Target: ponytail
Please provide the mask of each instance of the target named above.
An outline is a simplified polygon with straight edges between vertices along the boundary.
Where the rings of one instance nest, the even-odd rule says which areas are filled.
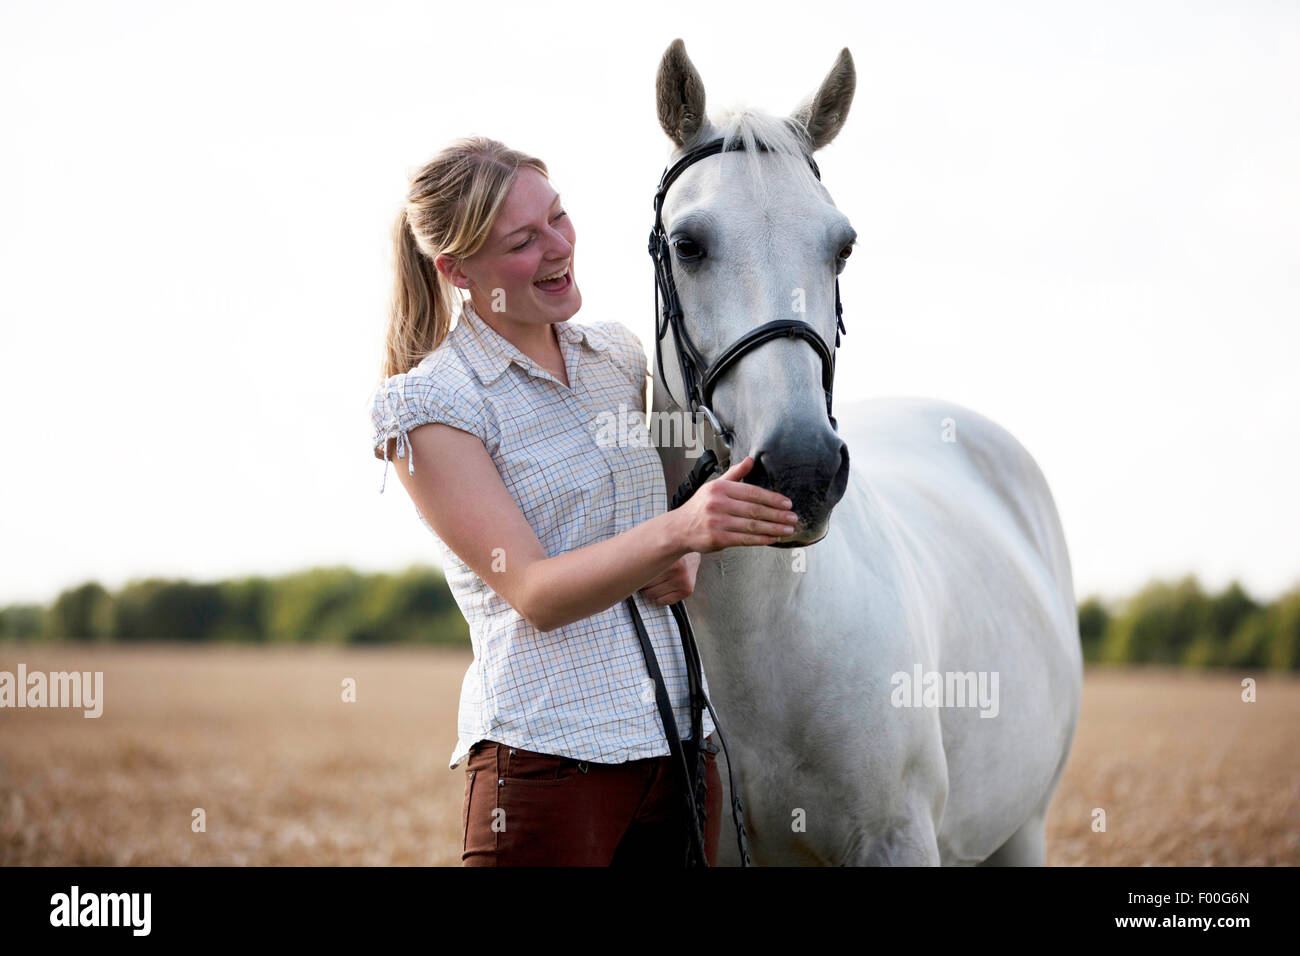
[[[391,304],[383,374],[384,378],[410,370],[427,354],[437,348],[448,332],[451,320],[451,307],[444,290],[445,281],[432,260],[421,252],[411,231],[405,205],[399,213],[393,229],[395,282]]]

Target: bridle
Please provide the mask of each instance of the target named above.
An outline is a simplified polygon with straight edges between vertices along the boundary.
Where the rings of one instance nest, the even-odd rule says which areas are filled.
[[[656,358],[662,373],[662,342],[671,324],[681,377],[687,391],[685,407],[676,401],[664,380],[670,402],[689,412],[694,422],[704,427],[707,449],[675,497],[672,508],[684,502],[715,470],[722,471],[729,465],[732,432],[720,424],[711,407],[713,390],[720,376],[749,351],[772,339],[801,337],[813,345],[821,359],[827,414],[832,428],[838,428],[831,409],[836,355],[809,323],[795,319],[777,319],[750,330],[726,348],[710,366],[687,335],[671,267],[672,250],[663,225],[662,208],[667,191],[684,170],[701,159],[722,152],[724,140],[719,137],[691,149],[664,171],[654,198],[655,221],[649,237],[648,251],[655,265],[655,302]],[[843,323],[838,277],[835,281],[836,351],[846,330]],[[816,178],[820,181],[820,170],[810,154],[806,158]],[[743,141],[735,140],[725,151],[744,150]],[[755,142],[755,149],[768,152],[766,144]]]

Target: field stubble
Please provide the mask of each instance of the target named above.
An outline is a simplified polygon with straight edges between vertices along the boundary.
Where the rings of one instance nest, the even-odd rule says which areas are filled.
[[[468,650],[441,648],[248,648],[159,645],[123,648],[0,644],[0,669],[104,671],[104,716],[86,720],[80,710],[0,710],[0,865],[459,865],[464,769],[448,770],[461,681],[470,659]],[[1092,669],[1086,675],[1082,718],[1069,763],[1049,814],[1048,863],[1054,865],[1271,865],[1300,863],[1300,756],[1294,742],[1300,722],[1300,680],[1258,674],[1258,702],[1242,703],[1239,675]],[[357,703],[341,702],[343,679],[356,679]],[[200,807],[206,814],[206,832],[192,832],[192,812]],[[1097,807],[1106,812],[1106,832],[1091,829]]]

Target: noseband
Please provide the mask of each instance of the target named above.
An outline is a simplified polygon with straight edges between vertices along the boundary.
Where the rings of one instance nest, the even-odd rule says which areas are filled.
[[[687,391],[685,407],[676,402],[669,389],[669,399],[692,414],[694,420],[713,432],[708,438],[714,447],[705,452],[687,480],[679,489],[671,507],[679,506],[716,470],[723,470],[729,465],[732,431],[721,426],[711,407],[713,390],[720,376],[747,352],[770,340],[782,338],[803,338],[813,345],[822,361],[822,377],[828,418],[833,429],[838,427],[832,412],[835,353],[829,349],[820,334],[809,323],[795,319],[774,320],[749,331],[726,348],[710,366],[687,335],[671,267],[671,245],[666,235],[662,219],[662,207],[668,189],[686,168],[703,158],[722,152],[724,139],[718,138],[691,149],[664,171],[654,198],[655,222],[649,237],[648,250],[655,266],[656,359],[663,370],[661,344],[671,324],[682,380]],[[835,277],[836,351],[844,329],[838,281]],[[820,181],[820,170],[809,154],[807,159],[816,178]],[[725,151],[743,150],[743,141],[736,140]],[[755,146],[759,151],[769,151],[765,144],[756,141]]]

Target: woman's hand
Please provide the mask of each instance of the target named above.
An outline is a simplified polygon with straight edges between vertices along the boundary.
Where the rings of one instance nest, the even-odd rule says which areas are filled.
[[[677,602],[692,594],[701,556],[698,552],[689,552],[678,560],[659,576],[639,590],[649,599],[666,606]]]
[[[736,546],[770,545],[794,533],[797,517],[794,512],[788,510],[789,502],[781,494],[740,481],[753,468],[753,457],[746,457],[719,477],[702,485],[685,504],[669,514],[677,516],[681,544],[693,552],[710,553]]]

